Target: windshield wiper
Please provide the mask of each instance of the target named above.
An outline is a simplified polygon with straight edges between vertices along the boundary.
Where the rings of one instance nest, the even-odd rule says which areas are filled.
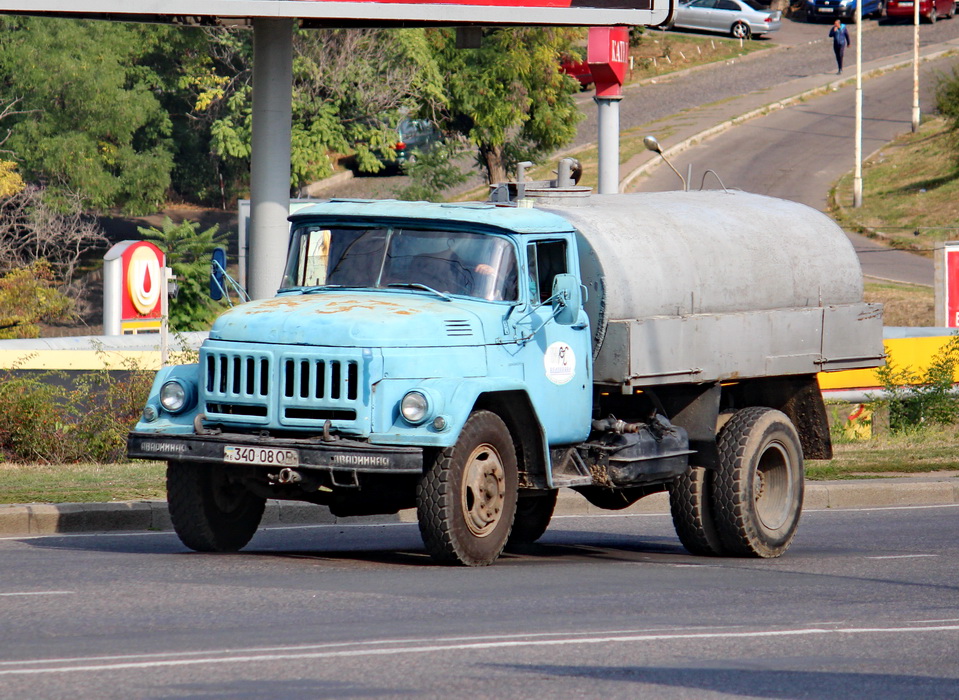
[[[387,287],[410,288],[424,290],[432,293],[446,301],[452,302],[452,298],[446,294],[435,289],[427,285],[419,283],[391,283],[387,285]]]

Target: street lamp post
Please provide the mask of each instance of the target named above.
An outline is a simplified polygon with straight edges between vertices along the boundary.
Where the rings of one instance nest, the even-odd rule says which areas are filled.
[[[862,0],[857,0],[855,13],[856,23],[856,81],[855,104],[855,167],[853,185],[853,206],[857,208],[861,207],[863,198],[862,185]]]
[[[912,133],[918,132],[920,121],[919,82],[919,42],[920,4],[919,0],[915,0],[914,5],[913,59],[913,92],[912,115]]]

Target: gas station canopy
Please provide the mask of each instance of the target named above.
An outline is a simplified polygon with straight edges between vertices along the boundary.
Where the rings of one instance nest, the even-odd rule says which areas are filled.
[[[191,25],[226,25],[249,24],[255,18],[314,20],[321,21],[326,25],[389,25],[393,24],[496,25],[654,25],[663,23],[669,16],[670,0],[448,0],[442,3],[411,0],[368,0],[350,1],[328,0],[0,0],[0,13],[56,16],[138,22],[158,22]]]

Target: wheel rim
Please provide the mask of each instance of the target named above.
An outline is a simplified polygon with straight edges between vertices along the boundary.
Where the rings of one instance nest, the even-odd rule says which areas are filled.
[[[214,470],[210,483],[213,503],[217,509],[221,514],[228,515],[238,510],[243,506],[245,491],[243,488],[232,483],[227,476],[218,470]]]
[[[770,530],[776,530],[784,526],[790,518],[792,498],[792,482],[790,476],[791,461],[786,448],[782,443],[774,442],[765,449],[759,461],[754,478],[753,493],[757,514],[764,527]]]
[[[745,26],[740,23],[735,25],[734,28],[733,33],[736,38],[745,38],[746,32]]]
[[[475,537],[485,537],[495,529],[502,515],[506,497],[506,473],[497,450],[490,444],[481,444],[475,448],[468,458],[462,484],[462,505],[466,526]]]

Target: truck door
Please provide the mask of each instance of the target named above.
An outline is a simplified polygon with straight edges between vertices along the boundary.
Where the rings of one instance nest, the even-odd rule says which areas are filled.
[[[578,320],[570,325],[562,325],[553,318],[553,307],[550,302],[555,275],[565,273],[579,274],[578,267],[573,264],[573,243],[564,237],[529,241],[526,252],[528,267],[527,285],[531,310],[521,330],[533,336],[520,350],[533,403],[545,429],[548,442],[552,445],[568,444],[586,439],[589,432],[592,407],[592,370],[591,335],[586,314],[581,312]]]

